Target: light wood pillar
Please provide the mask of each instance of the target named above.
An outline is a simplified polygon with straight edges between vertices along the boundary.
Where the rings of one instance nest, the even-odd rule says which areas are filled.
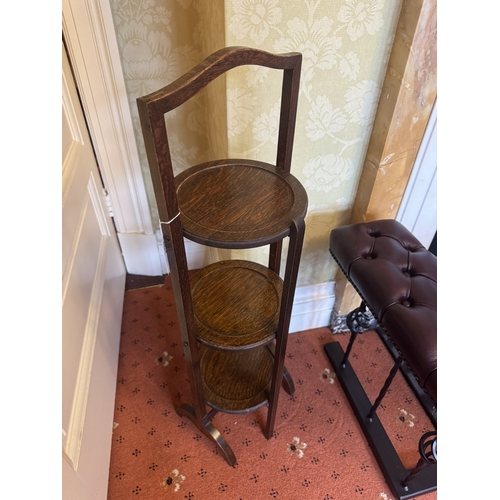
[[[372,132],[349,223],[356,223],[381,219],[395,219],[422,139],[437,95],[437,53],[436,49],[437,29],[436,0],[403,0],[401,11]],[[335,310],[339,315],[345,314],[359,305],[360,298],[339,269],[336,278],[336,295]]]

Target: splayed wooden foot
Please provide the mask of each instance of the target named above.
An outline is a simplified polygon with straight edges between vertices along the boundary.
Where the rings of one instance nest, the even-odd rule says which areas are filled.
[[[286,368],[285,366],[283,369],[283,374],[282,385],[285,391],[291,396],[295,393],[295,388],[293,380],[290,374]]]
[[[234,467],[236,464],[236,458],[231,448],[220,433],[210,421],[207,417],[207,419],[201,418],[197,416],[193,407],[187,404],[183,404],[175,409],[177,414],[182,417],[186,417],[193,422],[200,431],[218,446],[228,464]]]

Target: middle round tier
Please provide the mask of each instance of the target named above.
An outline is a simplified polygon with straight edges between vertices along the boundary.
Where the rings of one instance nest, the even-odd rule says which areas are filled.
[[[209,347],[222,350],[239,350],[253,348],[270,342],[275,336],[278,326],[280,306],[283,286],[283,282],[277,274],[266,267],[251,261],[237,260],[228,260],[214,263],[196,272],[191,279],[191,288],[198,341]]]

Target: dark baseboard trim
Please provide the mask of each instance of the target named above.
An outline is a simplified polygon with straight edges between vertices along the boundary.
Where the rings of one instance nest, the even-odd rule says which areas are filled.
[[[129,290],[136,289],[145,288],[153,286],[163,285],[165,281],[165,276],[151,276],[135,275],[127,274],[126,279],[126,283],[125,290]]]

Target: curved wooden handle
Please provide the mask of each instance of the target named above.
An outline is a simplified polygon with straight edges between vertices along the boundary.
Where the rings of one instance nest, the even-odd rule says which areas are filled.
[[[209,56],[175,81],[159,90],[138,99],[150,108],[154,108],[154,112],[163,114],[177,107],[190,98],[216,78],[231,69],[243,65],[258,65],[274,69],[291,70],[300,69],[302,57],[302,53],[294,52],[283,54],[273,54],[262,50],[245,47],[234,46],[220,49]]]

